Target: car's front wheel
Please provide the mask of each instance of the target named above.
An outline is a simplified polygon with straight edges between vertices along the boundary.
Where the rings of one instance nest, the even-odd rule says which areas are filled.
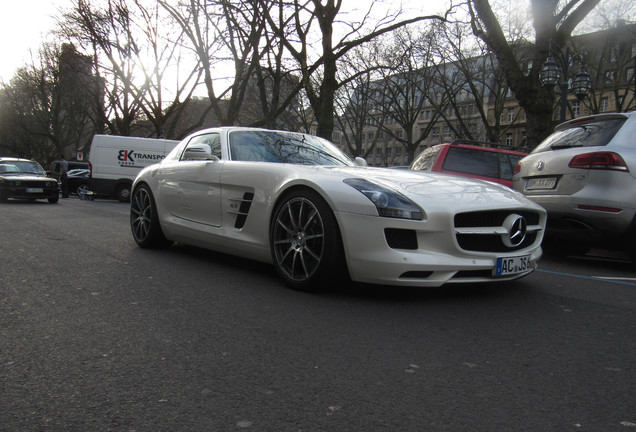
[[[306,291],[313,291],[321,288],[327,283],[340,277],[346,277],[345,264],[341,238],[336,219],[328,204],[314,190],[299,190],[293,192],[280,201],[274,212],[270,229],[270,243],[272,255],[277,272],[291,288]]]
[[[158,216],[155,202],[149,187],[143,184],[135,189],[132,198],[130,214],[130,220],[132,233],[135,241],[138,245],[145,248],[162,247],[169,246],[172,242],[166,239],[161,229]]]

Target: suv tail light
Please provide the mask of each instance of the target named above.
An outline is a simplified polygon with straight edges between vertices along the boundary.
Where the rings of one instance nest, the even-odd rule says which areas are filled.
[[[517,162],[513,170],[513,175],[514,175],[518,174],[521,170],[521,162]]]
[[[589,153],[577,155],[570,161],[569,166],[571,168],[590,169],[623,171],[628,172],[629,170],[625,162],[621,156],[616,153],[610,152],[596,152],[592,153]]]

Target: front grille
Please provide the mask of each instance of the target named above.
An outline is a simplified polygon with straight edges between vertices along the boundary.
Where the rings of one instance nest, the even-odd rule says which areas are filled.
[[[502,226],[504,221],[510,214],[514,213],[524,217],[526,220],[528,225],[535,225],[539,224],[540,217],[539,213],[528,211],[504,210],[495,210],[491,211],[482,211],[456,214],[454,222],[456,228],[477,227],[495,227]]]
[[[57,184],[51,181],[45,182],[47,181],[32,181],[14,180],[13,183],[14,186],[20,188],[46,188],[57,187]]]
[[[454,221],[456,229],[465,229],[465,231],[476,231],[474,232],[457,232],[456,235],[457,242],[460,248],[467,251],[480,252],[512,252],[532,246],[537,240],[540,230],[538,228],[540,220],[540,213],[530,211],[508,210],[496,210],[492,211],[485,211],[456,214]],[[528,230],[523,241],[519,244],[515,246],[507,246],[504,242],[503,238],[510,235],[507,230],[503,225],[506,218],[512,214],[523,216],[529,229]]]
[[[392,249],[399,249],[416,250],[418,247],[417,236],[414,230],[387,228],[384,230],[387,243]]]

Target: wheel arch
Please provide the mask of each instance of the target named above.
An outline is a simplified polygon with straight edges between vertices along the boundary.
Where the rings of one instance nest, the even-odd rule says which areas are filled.
[[[342,227],[335,210],[333,203],[322,188],[318,188],[316,184],[304,183],[290,183],[285,187],[280,189],[272,203],[271,210],[268,221],[268,226],[271,226],[275,211],[283,200],[292,193],[299,191],[311,191],[318,194],[328,206],[333,214],[337,224],[337,229],[340,236],[342,239]]]

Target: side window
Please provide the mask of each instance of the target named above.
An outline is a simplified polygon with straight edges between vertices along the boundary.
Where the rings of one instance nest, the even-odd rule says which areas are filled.
[[[500,163],[501,173],[501,178],[505,180],[512,180],[513,172],[514,168],[517,164],[524,156],[520,155],[508,154],[503,154],[503,152],[500,156],[501,165]]]
[[[500,161],[500,165],[501,179],[506,180],[512,180],[513,168],[511,164],[512,162],[508,155],[503,153],[499,155]]]
[[[208,160],[214,157],[221,159],[221,153],[220,136],[216,133],[210,133],[208,134],[199,135],[192,138],[185,148],[180,160],[184,161],[193,160]]]
[[[429,171],[431,170],[438,155],[442,148],[442,146],[436,146],[427,149],[422,152],[412,163],[410,168],[414,170],[418,170]]]
[[[494,152],[469,149],[465,148],[450,147],[446,159],[443,166],[443,170],[480,176],[484,177],[499,178],[499,162],[498,153]]]

